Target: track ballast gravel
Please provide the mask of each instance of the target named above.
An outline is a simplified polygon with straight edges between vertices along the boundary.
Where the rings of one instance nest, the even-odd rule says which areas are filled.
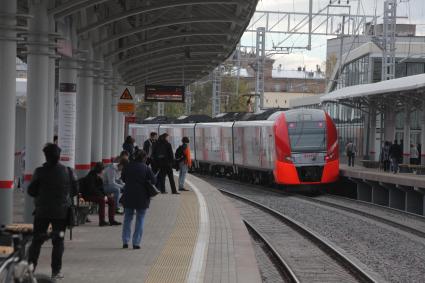
[[[270,192],[263,192],[250,188],[250,185],[219,179],[206,178],[206,181],[219,188],[243,195],[251,199],[281,212],[315,231],[346,252],[350,256],[356,258],[370,269],[378,274],[388,282],[425,282],[425,241],[417,237],[408,237],[382,225],[377,225],[374,221],[341,213],[334,209],[329,209],[286,195]]]

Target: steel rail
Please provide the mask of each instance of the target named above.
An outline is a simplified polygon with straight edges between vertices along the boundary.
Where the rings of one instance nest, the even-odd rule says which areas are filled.
[[[291,227],[297,231],[305,237],[317,245],[321,250],[327,254],[336,261],[351,274],[361,282],[377,282],[374,278],[341,252],[329,242],[321,236],[319,235],[302,224],[278,211],[273,209],[253,200],[240,195],[223,189],[218,189],[222,193],[239,200],[261,209],[267,213],[271,214]]]
[[[250,232],[263,243],[263,247],[272,255],[268,255],[269,259],[276,264],[280,265],[277,266],[278,270],[285,282],[296,283],[301,282],[297,277],[291,268],[282,257],[279,253],[273,246],[266,238],[266,237],[259,232],[252,223],[245,219],[242,219],[245,225]]]

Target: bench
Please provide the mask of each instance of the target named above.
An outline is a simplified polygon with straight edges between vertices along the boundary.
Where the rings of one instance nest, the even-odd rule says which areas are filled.
[[[401,164],[399,165],[400,171],[400,173],[413,173],[419,175],[425,175],[425,166],[423,165],[402,164]]]
[[[97,213],[98,207],[99,206],[95,203],[89,201],[85,201],[83,197],[80,196],[79,199],[79,205],[77,206],[78,218],[78,224],[85,224],[87,221],[88,215]]]
[[[367,168],[371,168],[376,169],[380,168],[380,163],[378,161],[368,160],[361,160],[361,162],[363,166],[363,167]]]

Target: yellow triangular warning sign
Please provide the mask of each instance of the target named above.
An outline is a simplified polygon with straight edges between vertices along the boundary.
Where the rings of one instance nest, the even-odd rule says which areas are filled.
[[[122,100],[133,100],[133,98],[128,89],[127,87],[122,94],[120,98]]]

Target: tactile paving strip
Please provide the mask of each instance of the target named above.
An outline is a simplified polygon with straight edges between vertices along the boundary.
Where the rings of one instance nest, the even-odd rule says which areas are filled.
[[[191,263],[191,259],[196,242],[199,226],[199,205],[195,193],[191,192],[184,192],[178,197],[182,198],[178,212],[176,221],[176,225],[168,240],[153,266],[150,269],[146,282],[148,283],[185,282]]]

